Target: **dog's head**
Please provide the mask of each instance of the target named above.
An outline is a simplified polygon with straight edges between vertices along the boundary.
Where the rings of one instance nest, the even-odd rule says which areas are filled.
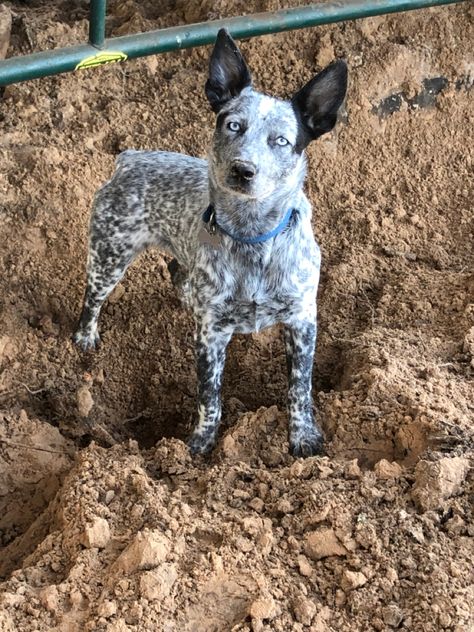
[[[344,99],[347,86],[347,66],[343,60],[335,61],[313,78],[289,102],[264,95],[253,90],[249,70],[236,44],[225,29],[220,29],[210,61],[209,76],[205,87],[206,95],[217,117],[216,129],[210,155],[210,168],[211,178],[218,187],[248,198],[264,198],[283,188],[290,190],[300,186],[304,171],[303,151],[310,142],[333,128],[336,123],[338,111]]]

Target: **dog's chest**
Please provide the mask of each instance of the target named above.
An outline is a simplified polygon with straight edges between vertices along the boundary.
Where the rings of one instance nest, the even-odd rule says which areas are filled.
[[[305,260],[294,260],[288,257],[288,252],[275,252],[268,248],[259,258],[245,252],[240,256],[220,256],[197,271],[192,283],[196,305],[213,315],[214,319],[228,324],[234,332],[241,333],[255,332],[280,322],[289,322],[296,315],[313,308],[318,283],[319,269],[317,261]]]
[[[308,310],[309,305],[314,304],[317,284],[317,277],[307,283],[303,283],[296,272],[295,274],[281,275],[251,279],[246,279],[238,289],[230,302],[229,311],[233,316],[235,331],[239,333],[246,333],[257,332],[278,322],[289,322],[297,315]]]
[[[274,279],[267,277],[263,274],[239,275],[233,289],[229,294],[226,303],[227,318],[231,318],[234,331],[241,333],[247,333],[258,331],[275,323],[284,316],[294,301],[294,297],[290,297],[285,288],[275,288]]]

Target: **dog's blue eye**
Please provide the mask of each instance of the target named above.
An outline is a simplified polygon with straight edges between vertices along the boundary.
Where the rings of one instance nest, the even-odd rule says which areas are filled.
[[[230,121],[227,125],[228,129],[234,132],[240,131],[241,127],[239,123],[234,121]]]
[[[276,138],[276,144],[280,146],[285,146],[289,144],[289,141],[285,138],[281,136],[280,136]]]

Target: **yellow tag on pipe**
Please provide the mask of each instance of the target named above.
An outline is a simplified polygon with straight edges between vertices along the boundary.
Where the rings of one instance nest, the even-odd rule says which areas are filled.
[[[95,67],[100,65],[124,61],[127,59],[127,55],[121,52],[111,51],[101,52],[95,55],[86,58],[77,64],[74,70],[77,70]]]

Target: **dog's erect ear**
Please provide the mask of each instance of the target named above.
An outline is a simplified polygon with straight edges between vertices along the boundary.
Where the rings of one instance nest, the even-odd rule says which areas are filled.
[[[205,88],[206,95],[214,112],[218,112],[226,102],[239,94],[246,87],[251,85],[251,78],[250,73],[245,61],[231,36],[226,29],[220,29],[218,33],[216,43],[211,56],[209,67],[209,77],[206,83]]]
[[[306,84],[292,99],[292,104],[299,116],[303,129],[303,148],[311,141],[330,131],[336,124],[338,111],[344,100],[347,88],[347,65],[343,60],[334,61]]]

